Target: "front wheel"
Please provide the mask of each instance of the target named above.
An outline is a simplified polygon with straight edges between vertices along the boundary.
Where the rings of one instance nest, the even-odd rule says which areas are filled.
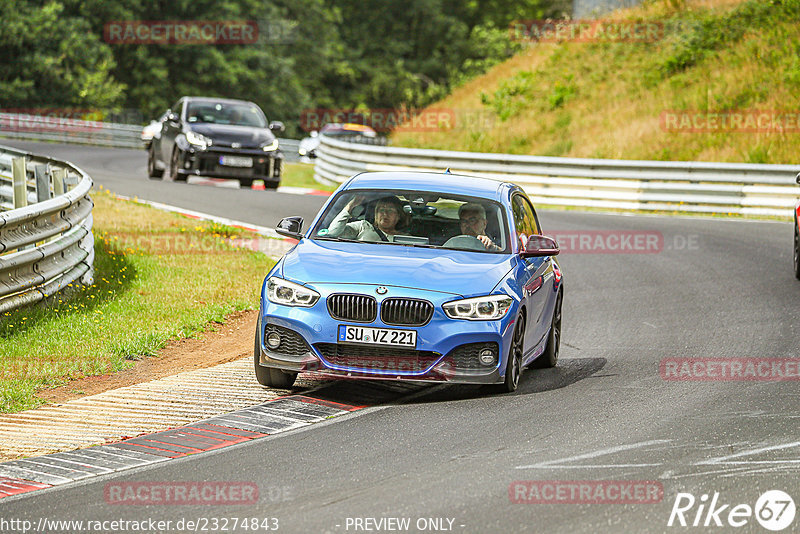
[[[173,149],[170,165],[170,179],[175,182],[186,181],[186,177],[181,175],[179,172],[180,166],[180,151],[177,147]]]
[[[517,318],[511,346],[509,352],[509,357],[506,367],[504,383],[500,385],[499,392],[504,393],[510,393],[516,391],[518,386],[522,371],[522,363],[524,343],[525,325],[525,319],[522,314]]]
[[[254,352],[254,357],[255,373],[258,383],[264,386],[282,389],[288,389],[293,385],[297,377],[297,373],[289,372],[285,372],[280,370],[262,366],[260,364],[260,349],[259,338],[260,320],[255,333]]]
[[[544,353],[533,362],[532,366],[536,368],[551,368],[556,366],[560,349],[562,307],[563,293],[559,292],[557,296],[551,327]]]
[[[795,220],[794,231],[794,252],[793,256],[794,260],[794,269],[796,278],[800,280],[800,233],[798,230],[798,225],[797,220]]]

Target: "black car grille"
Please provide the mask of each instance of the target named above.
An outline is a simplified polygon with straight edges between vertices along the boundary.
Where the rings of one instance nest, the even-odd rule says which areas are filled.
[[[424,371],[436,363],[441,355],[435,352],[400,349],[385,347],[366,347],[329,343],[319,343],[314,345],[326,361],[333,365],[354,369],[367,369],[375,371],[386,371],[400,374]]]
[[[433,304],[425,300],[401,298],[387,298],[381,302],[381,319],[385,324],[392,325],[421,326],[427,324],[430,320],[433,314],[434,308]]]
[[[479,360],[479,354],[481,350],[488,348],[493,349],[496,355],[498,352],[498,344],[495,342],[483,342],[479,343],[472,343],[461,345],[452,350],[448,354],[447,360],[451,362],[457,370],[485,370],[491,367],[481,364]]]
[[[301,335],[294,331],[277,325],[267,324],[264,331],[264,344],[267,350],[273,353],[295,356],[301,356],[311,351],[309,346],[302,337]],[[281,342],[277,349],[271,349],[266,344],[266,338],[271,333],[278,333],[281,337]]]
[[[377,304],[374,297],[364,295],[344,294],[334,294],[327,297],[327,306],[329,313],[334,319],[358,322],[371,322],[375,320],[377,316]]]

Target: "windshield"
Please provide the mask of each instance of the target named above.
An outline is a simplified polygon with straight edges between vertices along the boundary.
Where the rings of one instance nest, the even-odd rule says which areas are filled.
[[[493,253],[508,253],[510,249],[507,226],[503,208],[496,202],[481,198],[420,191],[390,190],[348,190],[338,195],[330,204],[311,234],[313,240],[349,240],[384,244],[473,251]]]
[[[187,122],[192,123],[205,123],[257,127],[266,128],[266,120],[260,108],[254,104],[217,102],[193,101],[188,104],[186,112]]]

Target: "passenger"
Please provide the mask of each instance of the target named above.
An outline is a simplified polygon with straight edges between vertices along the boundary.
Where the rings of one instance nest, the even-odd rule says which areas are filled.
[[[477,238],[484,246],[487,250],[494,251],[499,251],[503,248],[494,243],[492,239],[486,235],[487,220],[485,207],[477,203],[467,203],[460,206],[459,211],[460,229],[462,235],[469,235]]]
[[[364,201],[364,196],[356,195],[344,208],[331,223],[328,229],[328,235],[348,239],[357,239],[361,241],[394,241],[394,236],[399,234],[405,219],[405,215],[402,202],[396,196],[389,196],[379,199],[375,206],[374,219],[375,225],[366,220],[361,220],[347,223],[353,209]]]

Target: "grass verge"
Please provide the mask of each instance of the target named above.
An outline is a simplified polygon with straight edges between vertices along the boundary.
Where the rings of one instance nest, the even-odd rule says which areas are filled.
[[[153,355],[170,339],[194,336],[211,322],[221,322],[230,312],[257,307],[261,281],[274,262],[263,254],[233,247],[227,238],[256,238],[255,234],[209,222],[200,222],[115,198],[106,191],[94,193],[95,284],[90,287],[76,285],[38,305],[0,315],[0,412],[16,412],[34,407],[42,402],[36,397],[36,389],[64,384],[71,379],[110,373],[130,367],[136,360]]]
[[[286,163],[285,168],[284,175],[281,182],[282,186],[298,187],[309,188],[324,191],[334,191],[339,185],[328,185],[317,182],[314,178],[314,165],[303,163]]]
[[[797,116],[800,109],[800,0],[650,0],[641,6],[613,13],[613,17],[632,22],[653,20],[663,26],[663,37],[649,42],[541,42],[453,91],[451,95],[429,107],[433,109],[448,109],[481,119],[478,125],[468,123],[450,130],[394,133],[392,140],[396,146],[551,156],[625,159],[775,163],[796,163],[798,140]],[[777,117],[745,128],[722,128],[723,117],[744,118],[762,117]],[[668,123],[670,114],[697,118],[708,127]]]

